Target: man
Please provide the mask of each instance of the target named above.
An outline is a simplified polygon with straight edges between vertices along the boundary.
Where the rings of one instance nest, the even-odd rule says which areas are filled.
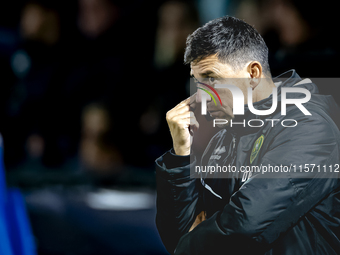
[[[272,80],[268,63],[268,50],[262,38],[254,28],[239,19],[227,16],[210,22],[199,28],[188,37],[184,61],[191,64],[191,74],[198,82],[198,86],[214,87],[221,100],[221,104],[216,104],[209,95],[206,104],[207,116],[222,128],[211,140],[201,158],[195,157],[195,152],[191,149],[193,136],[200,126],[193,112],[198,103],[204,103],[203,91],[199,89],[195,95],[183,101],[168,112],[166,116],[173,142],[173,148],[156,160],[157,188],[157,214],[156,221],[159,232],[165,246],[170,253],[181,254],[340,254],[340,183],[338,179],[340,150],[339,122],[340,110],[331,96],[319,95],[316,85],[309,79],[301,79],[293,69]],[[244,94],[244,115],[236,115],[233,95],[230,89],[219,85],[230,84],[237,87]],[[225,173],[203,171],[204,166],[219,166],[238,170]],[[242,168],[255,166],[263,172],[245,172]],[[255,110],[271,112],[267,115],[254,114]],[[287,104],[288,99],[306,103]],[[272,109],[276,97],[278,102],[276,109]],[[311,99],[303,101],[307,94],[311,94]],[[271,169],[276,171],[263,171],[265,167]],[[252,102],[248,103],[248,93]],[[287,94],[287,90],[296,92]],[[282,114],[286,106],[286,114]]]

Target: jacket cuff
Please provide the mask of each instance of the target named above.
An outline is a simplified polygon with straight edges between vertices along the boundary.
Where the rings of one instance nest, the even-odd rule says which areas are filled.
[[[189,155],[185,156],[176,155],[173,149],[171,149],[156,160],[156,169],[157,175],[161,176],[166,179],[170,180],[181,179],[186,177],[190,177],[190,166],[195,163],[193,155]]]

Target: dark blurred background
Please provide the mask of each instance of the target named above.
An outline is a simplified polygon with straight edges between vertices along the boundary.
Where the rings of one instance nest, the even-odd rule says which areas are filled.
[[[254,26],[263,36],[270,50],[269,58],[273,77],[294,68],[301,77],[338,77],[337,66],[339,54],[337,38],[336,5],[327,0],[315,4],[305,0],[197,0],[193,1],[101,0],[83,0],[73,1],[39,0],[31,1],[20,0],[0,2],[0,120],[0,131],[4,138],[7,185],[20,187],[25,196],[38,254],[167,254],[162,245],[154,225],[155,207],[155,185],[154,160],[173,146],[165,118],[165,113],[189,95],[189,66],[182,65],[186,37],[197,28],[212,19],[226,15],[236,16]],[[340,89],[334,84],[325,86],[319,85],[320,93],[331,94],[339,102]]]

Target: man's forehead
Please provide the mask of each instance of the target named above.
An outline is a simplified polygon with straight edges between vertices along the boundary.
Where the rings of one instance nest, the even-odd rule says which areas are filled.
[[[219,61],[216,55],[210,55],[198,61],[192,61],[190,65],[192,70],[198,70],[213,66]]]
[[[199,61],[195,62],[191,62],[190,66],[191,68],[190,75],[195,75],[200,76],[203,74],[207,74],[212,73],[222,77],[226,75],[232,71],[232,68],[227,64],[221,63],[218,58],[216,53],[215,55],[211,55],[204,58]]]

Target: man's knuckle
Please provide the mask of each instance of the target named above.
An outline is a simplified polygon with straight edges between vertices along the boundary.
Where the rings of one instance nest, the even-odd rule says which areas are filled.
[[[166,119],[169,120],[171,119],[171,110],[167,112],[166,115]]]

